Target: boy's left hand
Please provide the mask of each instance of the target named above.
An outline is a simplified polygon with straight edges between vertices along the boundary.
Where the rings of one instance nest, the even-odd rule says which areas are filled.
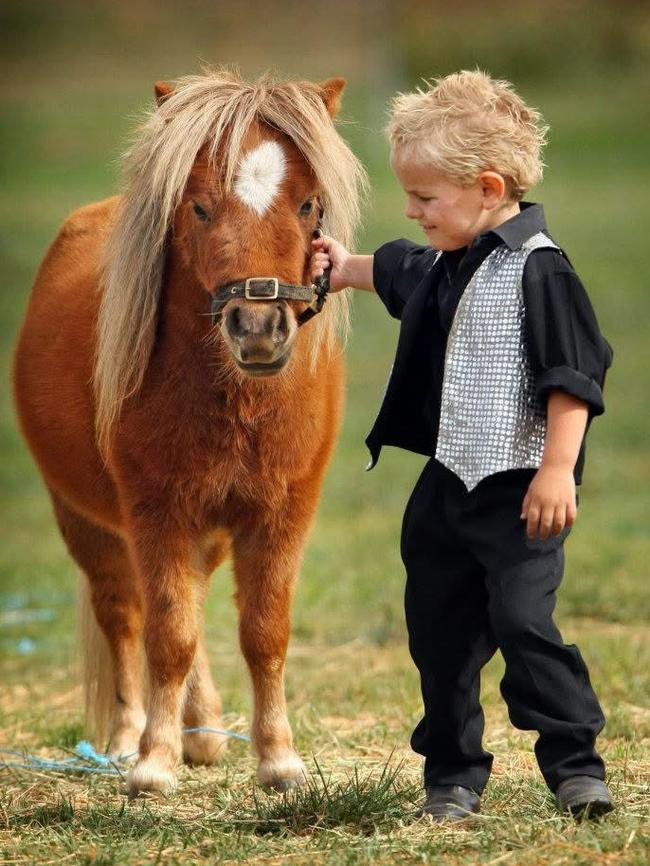
[[[546,466],[542,465],[532,479],[522,504],[521,518],[527,521],[526,531],[528,538],[532,539],[538,536],[542,539],[558,534],[567,526],[572,526],[577,516],[576,495],[573,471],[564,467]]]

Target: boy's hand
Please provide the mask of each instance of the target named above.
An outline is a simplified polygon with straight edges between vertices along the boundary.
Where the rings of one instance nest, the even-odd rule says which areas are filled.
[[[350,285],[349,278],[346,278],[345,269],[346,263],[351,257],[349,252],[338,242],[325,235],[313,240],[312,239],[311,277],[312,281],[322,274],[331,263],[332,268],[330,275],[330,291],[337,292]]]
[[[521,518],[527,521],[526,531],[528,538],[533,539],[538,535],[542,539],[548,538],[551,534],[557,535],[567,526],[572,526],[577,515],[575,483],[572,470],[562,467],[542,465],[533,478],[523,500]]]

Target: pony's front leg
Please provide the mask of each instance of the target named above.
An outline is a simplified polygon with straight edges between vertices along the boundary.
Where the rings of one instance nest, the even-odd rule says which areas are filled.
[[[252,729],[252,741],[259,758],[257,777],[261,784],[283,790],[302,784],[306,777],[305,766],[294,750],[292,733],[287,716],[284,686],[284,668],[290,629],[290,609],[293,588],[299,565],[303,536],[291,538],[286,526],[277,530],[259,527],[235,540],[234,558],[240,625],[240,643],[249,668],[253,686],[254,706]]]
[[[190,565],[190,545],[175,527],[158,523],[154,526],[139,522],[132,529],[131,535],[135,559],[141,572],[145,606],[144,640],[149,672],[149,701],[146,725],[140,740],[138,761],[128,774],[128,794],[131,799],[143,792],[170,794],[176,788],[176,768],[182,757],[181,720],[186,678],[194,660],[197,640],[195,576]]]

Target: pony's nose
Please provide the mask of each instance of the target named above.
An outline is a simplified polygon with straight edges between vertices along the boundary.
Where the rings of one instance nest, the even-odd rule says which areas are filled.
[[[241,360],[245,363],[264,363],[273,360],[283,348],[289,335],[289,325],[285,303],[267,303],[256,301],[234,300],[228,304],[225,319],[225,326],[229,337],[238,347]]]

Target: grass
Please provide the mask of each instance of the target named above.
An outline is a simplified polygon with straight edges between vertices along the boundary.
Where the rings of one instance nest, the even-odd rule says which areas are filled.
[[[650,603],[647,586],[650,539],[647,527],[650,462],[647,449],[648,410],[643,387],[648,360],[645,226],[648,220],[648,149],[647,74],[627,66],[623,71],[561,77],[522,80],[523,95],[542,108],[552,127],[546,180],[540,192],[554,237],[565,246],[586,284],[616,357],[606,387],[607,414],[590,429],[579,519],[567,545],[567,568],[557,610],[565,641],[579,643],[607,716],[601,743],[619,809],[601,823],[577,825],[557,814],[533,760],[533,736],[512,729],[497,687],[504,668],[499,656],[487,666],[481,689],[487,717],[486,744],[495,755],[494,771],[477,824],[447,829],[412,820],[419,797],[421,763],[407,745],[420,711],[419,685],[407,651],[402,609],[403,575],[396,545],[404,503],[424,461],[388,448],[376,470],[366,475],[364,439],[376,411],[398,328],[365,293],[355,299],[355,330],[347,352],[348,410],[297,591],[287,673],[287,695],[296,742],[311,771],[308,787],[283,798],[254,787],[254,762],[245,745],[233,741],[224,764],[214,769],[182,768],[178,794],[170,801],[140,800],[129,805],[120,779],[66,777],[29,771],[0,770],[0,861],[12,864],[69,862],[135,866],[140,863],[393,864],[513,864],[527,866],[646,864],[650,853],[647,783],[650,769]],[[23,4],[13,3],[13,25],[21,40],[5,55],[6,73],[0,84],[6,109],[0,116],[3,150],[0,232],[3,289],[0,298],[0,358],[6,383],[12,346],[33,276],[45,248],[68,210],[115,191],[115,161],[136,109],[149,98],[152,81],[197,69],[196,58],[241,59],[243,43],[230,39],[210,49],[207,30],[169,27],[173,13],[135,4],[130,12],[70,3],[62,16],[28,15]],[[74,661],[74,601],[77,576],[55,527],[42,483],[16,429],[7,388],[0,394],[0,746],[61,758],[82,736],[79,683]],[[312,78],[342,71],[351,78],[344,111],[360,122],[342,128],[371,170],[373,191],[359,248],[369,251],[387,238],[418,235],[400,215],[403,201],[386,167],[386,151],[379,135],[384,98],[400,84],[387,60],[369,86],[364,61],[384,55],[384,48],[349,43],[354,34],[307,58],[276,56],[279,66]],[[236,646],[237,629],[228,568],[216,573],[208,604],[208,643],[230,726],[244,732],[252,718],[245,666]],[[262,66],[273,60],[270,45],[264,44]],[[129,25],[144,16],[143,37]],[[536,62],[552,49],[551,33]]]
[[[557,812],[534,763],[532,735],[512,729],[497,690],[503,666],[498,658],[487,667],[483,691],[487,714],[487,747],[496,754],[493,775],[484,798],[482,816],[474,823],[445,828],[413,819],[420,800],[420,762],[408,749],[408,735],[419,714],[418,686],[403,643],[390,642],[384,648],[363,640],[333,647],[293,641],[288,664],[288,690],[296,741],[311,774],[306,787],[284,795],[269,794],[254,785],[254,762],[244,744],[232,741],[225,763],[214,769],[182,767],[178,792],[171,800],[140,800],[128,804],[122,780],[102,777],[87,779],[4,770],[0,809],[0,854],[10,863],[44,862],[69,856],[76,863],[172,863],[229,862],[366,864],[435,862],[457,864],[504,862],[542,866],[564,863],[643,864],[649,847],[648,790],[650,711],[637,704],[650,685],[650,648],[643,628],[578,621],[565,623],[566,639],[577,640],[591,663],[592,675],[610,720],[602,744],[618,811],[598,824],[577,825]],[[39,679],[27,686],[18,682],[9,689],[0,721],[0,741],[19,743],[24,750],[61,758],[77,733],[79,689],[71,669],[60,671],[57,685]],[[239,695],[226,722],[239,730],[250,710],[241,697],[244,671],[226,643],[213,645],[213,658],[219,659],[223,693]],[[40,708],[51,701],[47,720]],[[637,683],[627,692],[624,683]]]

